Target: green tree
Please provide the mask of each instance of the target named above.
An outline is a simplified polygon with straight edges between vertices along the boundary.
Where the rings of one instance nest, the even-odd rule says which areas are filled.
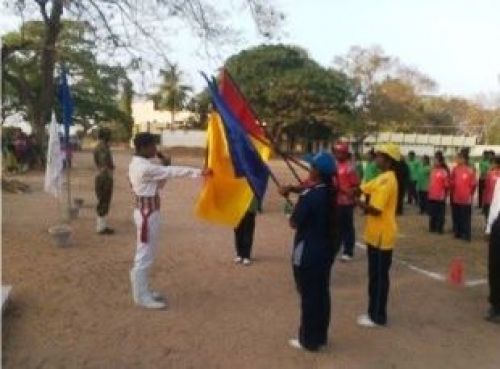
[[[332,69],[326,69],[310,58],[307,52],[299,47],[284,45],[263,45],[245,50],[231,57],[226,61],[225,66],[233,76],[243,92],[259,115],[261,120],[267,123],[270,131],[275,139],[279,140],[282,132],[292,135],[309,136],[305,138],[327,138],[334,134],[338,134],[346,129],[347,116],[351,115],[351,107],[353,103],[351,85],[349,80],[344,74]]]
[[[160,70],[160,74],[162,81],[156,93],[152,97],[156,108],[160,110],[169,110],[171,113],[171,124],[174,125],[176,112],[184,109],[188,101],[190,92],[193,91],[191,87],[182,83],[182,73],[176,64],[172,64],[168,69],[164,70],[165,69]]]
[[[84,23],[72,21],[64,21],[58,44],[58,50],[55,61],[65,66],[71,77],[71,88],[75,103],[74,122],[82,125],[86,133],[93,125],[114,121],[127,125],[132,121],[130,112],[119,108],[118,97],[124,86],[131,83],[127,76],[126,72],[121,66],[111,66],[98,63],[93,52],[95,45],[87,36],[89,30]],[[44,94],[42,81],[38,68],[38,63],[41,58],[43,39],[43,22],[32,21],[24,24],[19,32],[12,32],[5,35],[3,39],[4,45],[14,51],[4,58],[3,63],[4,88],[3,105],[6,113],[18,111],[23,112],[28,121],[35,122],[39,113],[38,96]],[[57,113],[59,108],[56,104]]]

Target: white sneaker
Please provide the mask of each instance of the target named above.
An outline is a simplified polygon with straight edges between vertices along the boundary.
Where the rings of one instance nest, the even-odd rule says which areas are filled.
[[[352,256],[345,254],[344,253],[341,257],[341,261],[344,262],[348,262],[352,260],[353,258]]]
[[[157,301],[152,298],[142,298],[138,303],[139,306],[149,309],[164,309],[167,307],[165,303],[161,301]]]
[[[362,314],[364,315],[360,315],[357,320],[357,324],[360,326],[368,328],[374,328],[379,327],[379,325],[372,321],[370,317],[366,314]]]
[[[288,342],[290,346],[294,348],[299,350],[303,350],[304,349],[300,342],[297,338],[293,338],[295,339],[290,339]]]
[[[235,257],[234,260],[233,260],[235,264],[238,264],[242,263],[243,259],[240,257]]]
[[[244,258],[242,262],[243,265],[245,266],[249,266],[253,263],[252,262],[250,259],[246,258]]]

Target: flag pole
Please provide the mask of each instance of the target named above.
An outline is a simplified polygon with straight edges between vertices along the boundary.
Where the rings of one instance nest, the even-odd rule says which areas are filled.
[[[71,221],[71,169],[71,163],[70,165],[71,160],[70,157],[71,153],[69,148],[67,145],[66,150],[67,154],[65,155],[67,156],[66,161],[66,172],[67,192],[67,212],[68,222]]]
[[[309,170],[309,168],[305,165],[294,158],[282,152],[278,147],[275,141],[269,133],[266,128],[262,123],[262,121],[257,113],[249,103],[248,107],[259,123],[265,134],[266,138],[269,142],[267,142],[260,137],[257,136],[250,133],[252,137],[256,139],[261,143],[268,145],[270,144],[274,150],[280,155],[295,178],[299,183],[302,183],[302,180],[293,167],[289,162],[292,161],[301,168],[305,170]],[[223,68],[224,72],[225,72],[232,83],[241,96],[247,100],[239,87],[230,73],[226,68]]]

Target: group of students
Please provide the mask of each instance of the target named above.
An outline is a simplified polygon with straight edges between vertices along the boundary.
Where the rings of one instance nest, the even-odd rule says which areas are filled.
[[[425,154],[420,161],[416,160],[414,152],[410,152],[407,164],[409,169],[411,180],[408,193],[408,203],[414,201],[419,203],[421,214],[429,214],[429,231],[434,233],[443,234],[445,222],[446,206],[449,199],[451,210],[452,227],[455,238],[470,241],[472,235],[471,228],[473,200],[477,186],[479,188],[478,199],[478,204],[487,219],[492,200],[495,183],[500,176],[500,156],[495,156],[494,152],[486,151],[479,165],[480,172],[478,177],[474,165],[470,163],[468,150],[464,149],[458,152],[455,165],[450,170],[441,151],[437,151],[434,156],[434,162],[431,167],[430,158]]]
[[[3,165],[6,172],[11,173],[21,173],[33,168],[43,166],[42,159],[43,161],[42,148],[38,144],[34,135],[27,135],[20,129],[15,129],[12,135],[5,135],[2,143]]]
[[[341,143],[334,146],[334,155],[323,151],[311,158],[309,176],[300,186],[282,186],[279,192],[287,198],[291,192],[299,193],[298,201],[290,217],[290,225],[295,231],[292,255],[292,271],[301,303],[300,325],[297,336],[288,343],[295,348],[316,351],[327,344],[330,319],[330,291],[331,271],[338,251],[343,247],[344,260],[348,260],[354,247],[354,226],[349,217],[357,205],[366,216],[363,239],[367,247],[368,265],[368,306],[366,314],[359,316],[357,322],[364,327],[378,327],[387,325],[387,303],[389,292],[389,274],[397,232],[396,217],[399,187],[397,174],[401,157],[399,146],[391,144],[381,145],[373,151],[372,169],[367,164],[365,171],[376,173],[369,181],[365,176],[362,185],[355,167],[349,158],[347,144]],[[136,228],[136,251],[130,277],[133,300],[139,306],[151,309],[162,309],[166,307],[165,298],[150,287],[148,275],[153,262],[158,243],[160,227],[160,192],[169,178],[178,177],[197,178],[201,176],[209,177],[216,174],[209,168],[196,168],[167,165],[168,161],[157,150],[154,134],[140,133],[134,137],[135,154],[130,162],[128,175],[132,191],[135,197],[133,215]],[[500,181],[497,180],[487,230],[490,235],[490,301],[492,306],[489,316],[492,320],[500,320]],[[255,219],[259,204],[253,201],[240,224],[235,230],[236,262],[250,265]],[[111,177],[114,167],[109,149],[109,135],[105,132],[100,135],[101,140],[95,156],[100,171],[98,175]],[[107,193],[98,206],[98,219],[103,217],[102,207],[108,212],[111,193]],[[98,223],[98,233],[111,235],[110,231],[102,232],[102,219]]]

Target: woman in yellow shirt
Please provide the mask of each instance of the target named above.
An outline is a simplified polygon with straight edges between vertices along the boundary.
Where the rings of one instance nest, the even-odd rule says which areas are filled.
[[[358,324],[365,327],[374,327],[387,325],[387,314],[386,309],[390,283],[389,278],[389,272],[392,261],[392,251],[394,247],[397,232],[396,213],[398,194],[398,187],[396,175],[397,165],[401,158],[399,146],[391,144],[376,147],[376,163],[382,172],[379,176],[372,180],[363,184],[360,188],[360,192],[371,197],[369,203],[357,201],[357,205],[365,211],[366,217],[364,232],[364,240],[367,247],[369,283],[369,301],[368,314],[358,316]]]

